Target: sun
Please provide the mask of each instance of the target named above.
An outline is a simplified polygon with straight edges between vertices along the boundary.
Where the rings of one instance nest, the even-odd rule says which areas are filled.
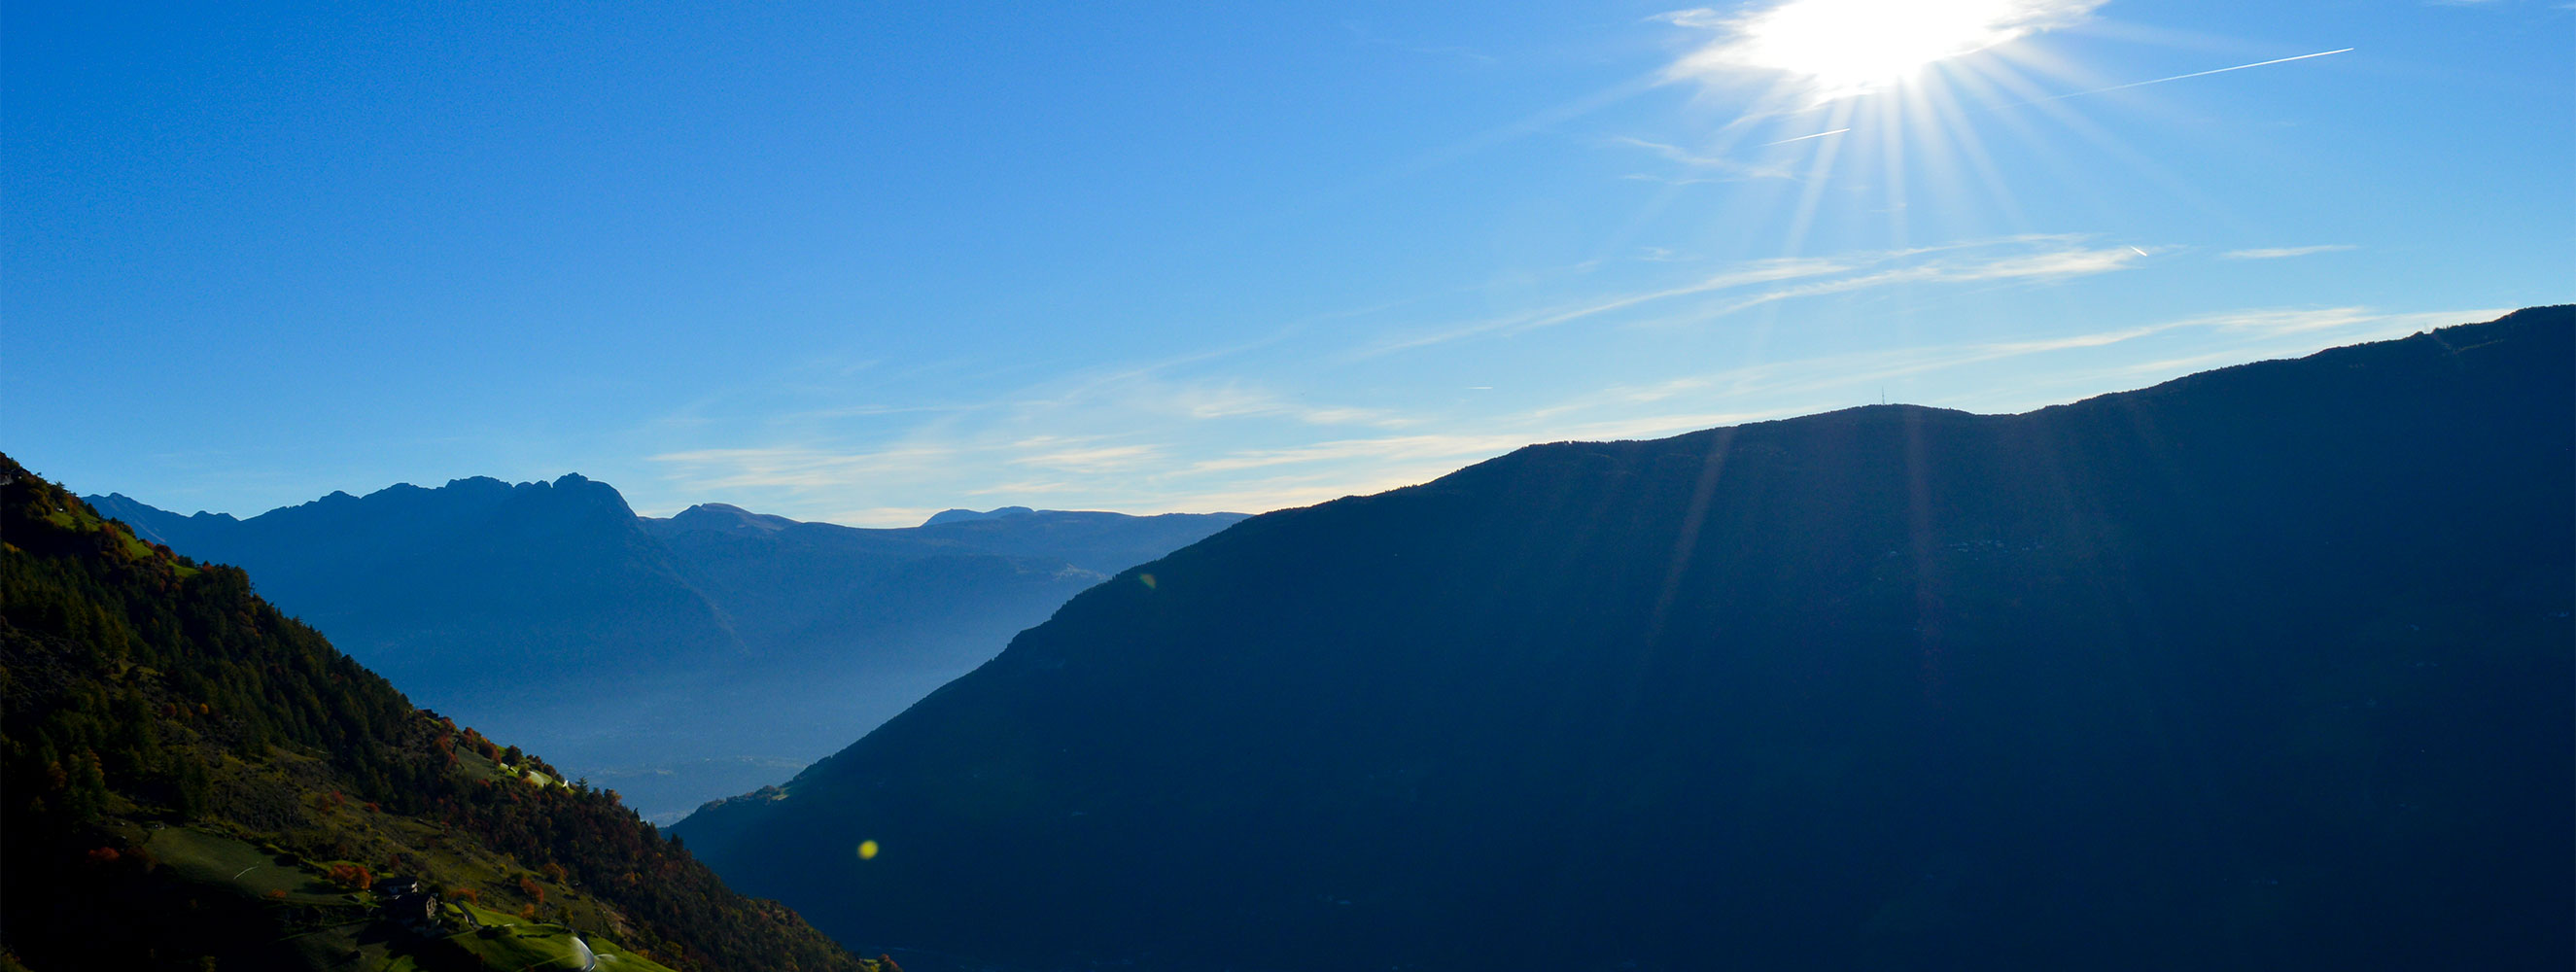
[[[1934,63],[1999,46],[2029,34],[2081,20],[2104,0],[1790,0],[1728,18],[1705,11],[1691,11],[1690,25],[1721,30],[1722,38],[1677,63],[1675,71],[1692,74],[1752,71],[1776,72],[1819,102],[1864,93],[1907,80]]]

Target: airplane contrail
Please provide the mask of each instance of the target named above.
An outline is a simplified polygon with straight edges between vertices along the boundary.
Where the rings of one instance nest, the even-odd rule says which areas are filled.
[[[2036,104],[2122,90],[2149,85],[2316,58],[2349,52],[2357,48],[2349,47],[2338,49],[2208,70],[2064,94],[2002,107]]]
[[[1818,138],[1845,133],[1852,130],[1848,127],[1766,143],[1761,143],[1758,147],[1765,147]]]

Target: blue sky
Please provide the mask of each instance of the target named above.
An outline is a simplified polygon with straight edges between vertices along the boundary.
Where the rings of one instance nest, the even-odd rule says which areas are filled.
[[[2204,370],[2570,300],[2576,273],[2576,12],[2559,3],[1946,1],[1873,10],[1873,0],[1682,8],[1666,3],[873,5],[6,5],[0,42],[6,190],[0,196],[0,349],[8,452],[72,488],[244,515],[328,493],[483,474],[522,481],[576,471],[614,484],[648,514],[713,500],[809,519],[900,526],[946,506],[1255,511],[1413,483],[1533,441],[1645,437],[1886,400],[2012,412]]]

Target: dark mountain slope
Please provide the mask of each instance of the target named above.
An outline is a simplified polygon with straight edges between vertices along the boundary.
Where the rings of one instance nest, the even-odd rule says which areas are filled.
[[[1149,968],[1285,968],[1344,962],[1455,968],[1540,954],[1573,968],[2562,968],[2572,955],[2571,590],[2576,590],[2576,396],[2570,310],[2560,307],[2004,417],[1884,405],[1643,442],[1534,446],[1419,487],[1264,515],[1084,593],[997,658],[785,786],[702,811],[677,829],[731,881],[794,904],[837,938],[1037,962],[1132,959]],[[817,852],[864,840],[884,848],[872,862]]]
[[[0,842],[0,932],[14,969],[523,969],[533,960],[591,948],[624,969],[874,969],[833,946],[783,907],[741,898],[607,792],[565,783],[548,764],[412,705],[389,684],[256,596],[242,570],[195,562],[155,547],[3,456],[0,460]],[[420,879],[440,903],[371,885],[369,873]],[[393,917],[403,899],[415,904],[410,919]]]

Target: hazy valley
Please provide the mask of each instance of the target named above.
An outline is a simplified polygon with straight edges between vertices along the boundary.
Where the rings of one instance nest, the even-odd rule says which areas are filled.
[[[184,555],[249,568],[263,594],[441,713],[528,745],[601,786],[616,788],[647,817],[668,823],[705,801],[784,779],[998,652],[1015,632],[1044,620],[1062,601],[1113,573],[1191,542],[1242,518],[1239,514],[1154,516],[1019,510],[966,519],[959,510],[913,529],[856,529],[700,504],[669,518],[637,517],[611,486],[570,475],[549,484],[466,478],[434,489],[399,484],[358,498],[344,493],[249,518],[167,513],[118,494],[86,499]]]

